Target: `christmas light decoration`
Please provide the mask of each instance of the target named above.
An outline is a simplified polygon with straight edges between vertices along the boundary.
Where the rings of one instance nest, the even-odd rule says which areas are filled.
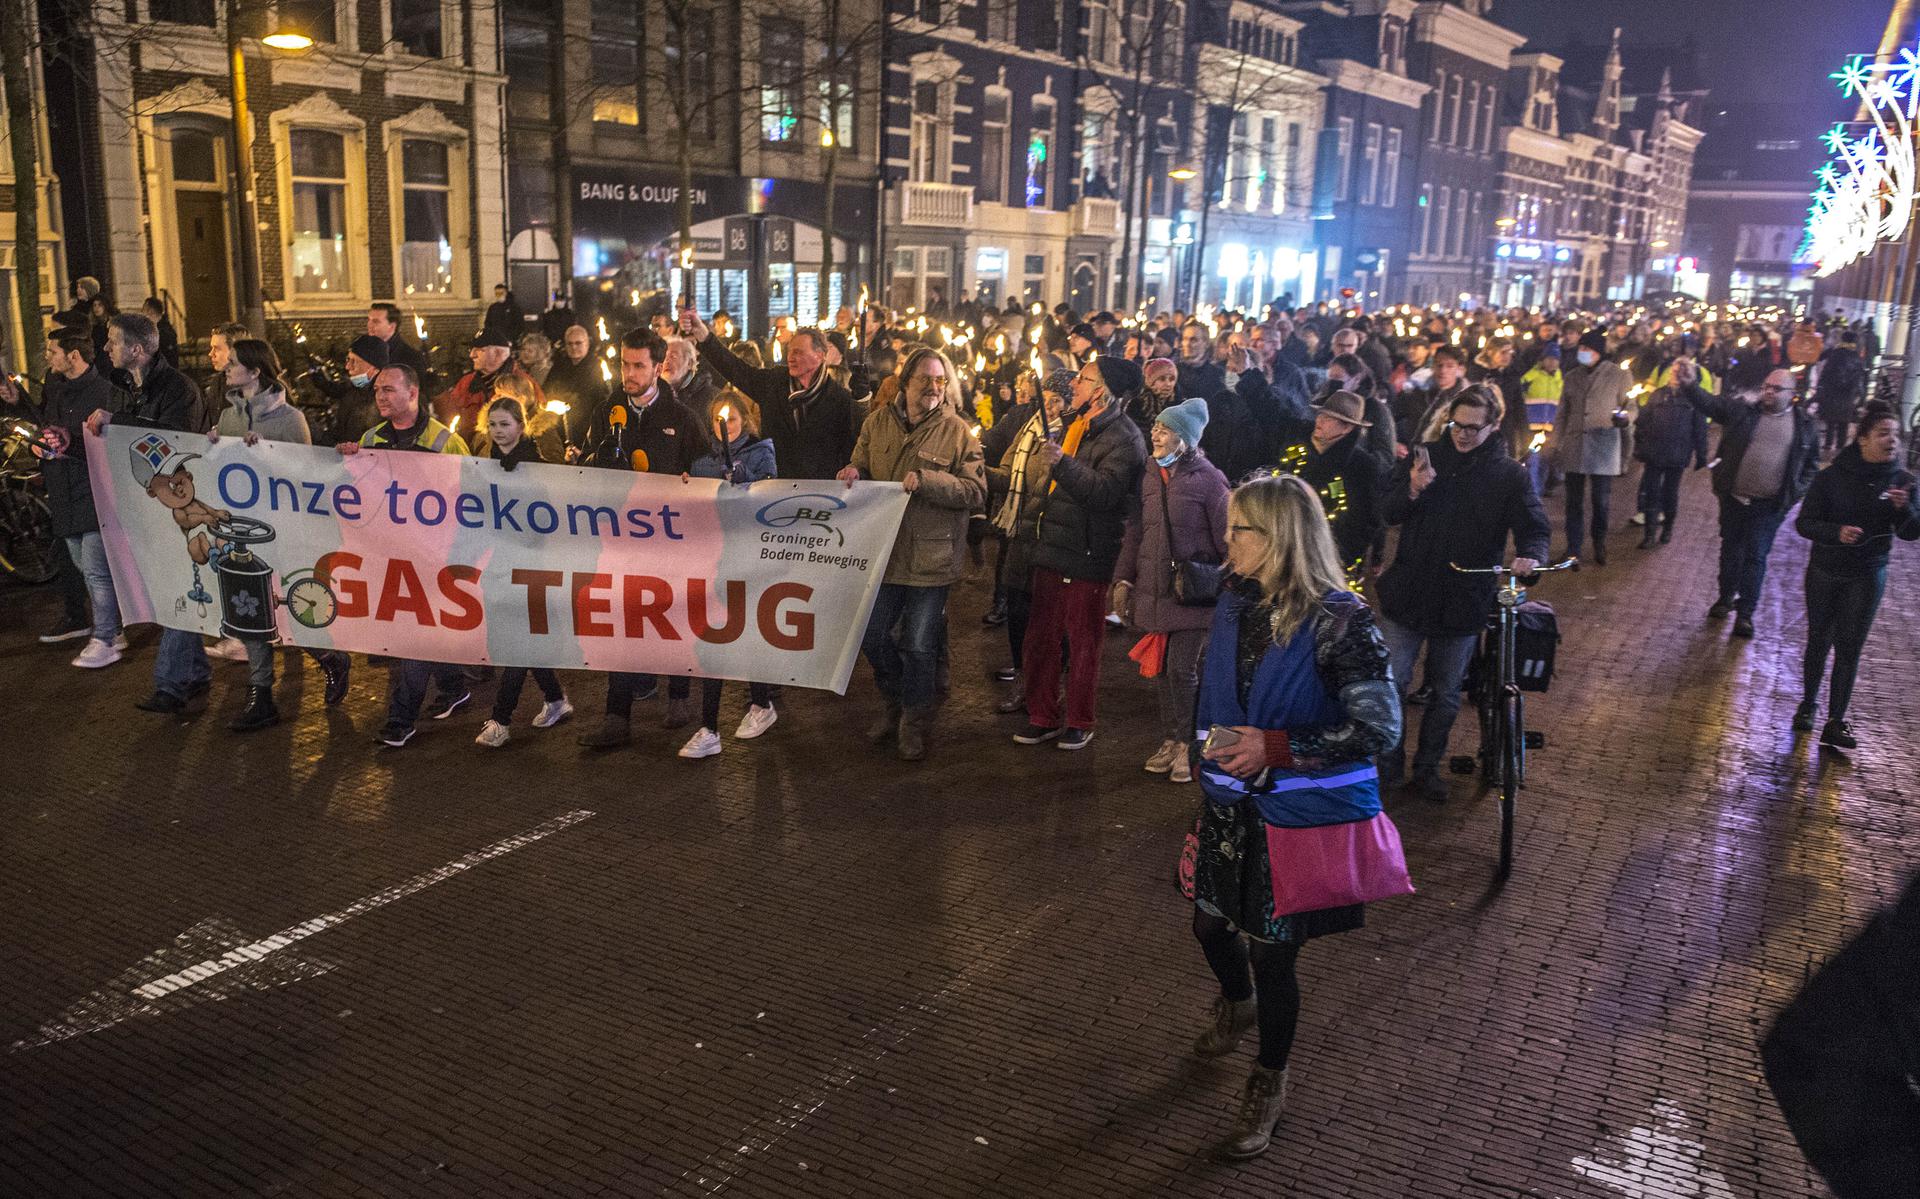
[[[1835,159],[1820,170],[1799,257],[1817,264],[1816,275],[1829,276],[1869,253],[1879,241],[1898,241],[1910,228],[1916,192],[1915,127],[1920,108],[1920,47],[1907,47],[1885,61],[1872,62],[1858,55],[1832,75],[1845,95],[1858,99],[1868,127],[1856,137],[1846,125],[1835,125],[1822,138]]]

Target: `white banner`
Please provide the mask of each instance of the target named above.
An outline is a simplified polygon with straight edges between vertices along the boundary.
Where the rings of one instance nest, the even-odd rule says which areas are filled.
[[[124,620],[208,633],[276,637],[281,643],[436,661],[705,676],[845,690],[907,499],[899,484],[769,480],[748,485],[557,465],[523,465],[509,472],[493,459],[368,449],[345,459],[331,448],[223,439],[113,425],[103,438],[85,437],[91,480]]]

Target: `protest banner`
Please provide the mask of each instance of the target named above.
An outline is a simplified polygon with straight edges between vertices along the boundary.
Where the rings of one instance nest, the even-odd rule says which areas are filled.
[[[123,618],[205,633],[276,638],[280,643],[434,661],[703,676],[845,690],[908,497],[898,484],[768,480],[748,485],[570,466],[526,464],[509,471],[494,459],[370,449],[347,458],[330,448],[242,440],[111,425],[102,437],[85,437],[91,480]]]

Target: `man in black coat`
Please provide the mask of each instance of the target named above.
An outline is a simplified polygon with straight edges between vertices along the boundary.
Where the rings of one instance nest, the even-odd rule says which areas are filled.
[[[108,323],[107,350],[113,366],[111,406],[94,412],[86,420],[87,429],[98,437],[111,422],[161,430],[201,433],[206,427],[199,390],[191,380],[159,358],[159,335],[154,323],[141,314],[116,314]],[[163,627],[154,666],[154,692],[135,706],[161,715],[175,715],[184,710],[191,698],[205,692],[210,684],[211,670],[199,632]]]
[[[1068,429],[1062,443],[1044,442],[1037,452],[1038,462],[1050,469],[1050,488],[1038,513],[1039,540],[1032,553],[1032,605],[1022,667],[1030,726],[1014,740],[1030,746],[1057,739],[1061,749],[1081,749],[1092,740],[1106,600],[1121,547],[1125,521],[1137,495],[1147,458],[1146,443],[1126,411],[1127,402],[1145,385],[1139,365],[1106,355],[1080,368],[1074,379]],[[1068,677],[1064,728],[1061,709],[1059,656],[1063,636],[1068,646]]]
[[[784,364],[758,369],[742,361],[689,310],[682,313],[682,330],[697,346],[701,357],[720,377],[752,398],[761,409],[761,429],[774,443],[780,478],[831,480],[851,458],[863,418],[846,388],[833,380],[826,370],[827,342],[818,329],[797,329],[788,342]]]
[[[1452,400],[1446,436],[1416,447],[1394,470],[1380,501],[1384,521],[1402,527],[1394,561],[1378,581],[1379,627],[1391,653],[1393,674],[1404,695],[1410,685],[1421,645],[1427,646],[1425,678],[1435,694],[1424,710],[1413,762],[1414,786],[1427,798],[1443,802],[1449,789],[1439,770],[1460,702],[1462,680],[1494,602],[1495,576],[1457,573],[1452,567],[1483,568],[1500,564],[1510,535],[1515,547],[1513,570],[1528,573],[1549,553],[1550,524],[1524,467],[1510,457],[1500,432],[1501,402],[1488,388],[1475,386]],[[1389,754],[1382,773],[1388,782],[1397,781],[1404,769],[1401,748]]]
[[[588,419],[582,443],[569,448],[569,461],[609,469],[673,475],[689,474],[694,463],[712,448],[702,420],[678,401],[660,374],[666,355],[665,342],[649,329],[630,329],[620,340],[620,384],[598,403]],[[614,672],[609,677],[605,714],[600,727],[577,737],[578,745],[601,750],[626,744],[631,739],[630,711],[634,698],[651,698],[658,686],[654,675]],[[682,728],[693,721],[689,676],[675,675],[669,682],[668,707],[662,724],[668,729]]]
[[[72,570],[83,581],[81,591],[92,606],[92,620],[86,622],[84,605],[74,614],[83,617],[78,623],[63,619],[58,634],[78,626],[90,630],[90,639],[72,664],[85,668],[100,668],[119,661],[125,642],[113,582],[99,528],[82,440],[85,423],[92,413],[107,408],[112,402],[111,386],[93,365],[94,349],[90,334],[83,328],[57,328],[47,336],[46,355],[49,373],[41,404],[30,414],[40,426],[39,440],[46,445],[41,464],[54,537],[61,539]],[[30,407],[24,393],[0,379],[0,391],[11,405]]]
[[[1377,507],[1382,467],[1361,443],[1370,424],[1365,418],[1366,400],[1353,392],[1335,391],[1320,401],[1311,419],[1285,421],[1275,464],[1282,470],[1299,476],[1315,488],[1326,511],[1341,561],[1353,590],[1360,591],[1367,552],[1381,526]]]
[[[366,334],[385,342],[385,354],[379,365],[403,365],[412,368],[421,382],[423,390],[427,390],[429,373],[427,359],[421,350],[409,342],[400,329],[402,310],[396,304],[381,302],[370,306],[366,321]]]

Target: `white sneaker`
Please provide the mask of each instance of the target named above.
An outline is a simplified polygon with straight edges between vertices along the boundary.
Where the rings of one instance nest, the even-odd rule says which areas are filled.
[[[129,643],[125,633],[123,631],[116,634],[112,643],[113,647],[116,651],[125,652],[129,647]]]
[[[564,695],[558,700],[546,703],[532,722],[534,728],[546,728],[551,727],[565,720],[574,713],[574,708]]]
[[[740,739],[753,739],[759,737],[772,727],[778,719],[777,712],[772,705],[764,706],[752,705],[746,712],[736,731],[736,737]]]
[[[717,733],[702,726],[678,752],[678,756],[689,759],[698,759],[713,756],[722,752],[723,745]]]
[[[76,667],[90,669],[100,669],[111,665],[121,660],[122,650],[113,643],[90,637],[86,645],[71,664]]]
[[[475,739],[476,744],[492,748],[498,748],[505,745],[510,739],[510,731],[508,727],[488,718],[483,725]]]
[[[1170,764],[1169,781],[1178,784],[1183,784],[1192,782],[1191,768],[1185,746],[1181,746],[1180,751]]]
[[[206,648],[208,656],[230,661],[247,661],[247,652],[243,643],[234,637],[224,637]]]

